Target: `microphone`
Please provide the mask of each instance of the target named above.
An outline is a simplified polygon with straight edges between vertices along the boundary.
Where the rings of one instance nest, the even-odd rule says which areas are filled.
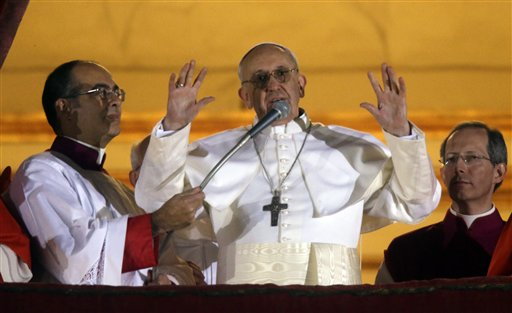
[[[271,111],[269,112],[241,138],[239,142],[222,158],[207,175],[204,179],[200,185],[201,189],[203,190],[214,175],[224,164],[227,160],[233,156],[250,138],[252,138],[275,121],[277,120],[286,118],[289,114],[290,110],[289,104],[283,100],[278,100],[273,103]]]
[[[256,135],[275,121],[279,119],[285,118],[289,115],[290,108],[287,102],[283,100],[278,100],[273,103],[272,110],[265,115],[261,120],[259,120],[257,124],[250,129],[246,135],[252,138]]]

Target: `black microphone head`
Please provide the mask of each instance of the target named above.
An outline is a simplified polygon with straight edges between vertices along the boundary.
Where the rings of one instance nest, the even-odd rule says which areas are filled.
[[[278,111],[280,115],[279,118],[280,119],[286,118],[289,115],[290,111],[290,107],[287,101],[283,100],[278,100],[274,102],[272,108],[277,111]]]

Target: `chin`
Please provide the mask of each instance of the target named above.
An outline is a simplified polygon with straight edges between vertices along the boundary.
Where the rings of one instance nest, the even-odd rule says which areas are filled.
[[[121,131],[118,127],[117,129],[112,129],[108,132],[108,136],[112,138],[116,137],[117,136],[121,133]]]

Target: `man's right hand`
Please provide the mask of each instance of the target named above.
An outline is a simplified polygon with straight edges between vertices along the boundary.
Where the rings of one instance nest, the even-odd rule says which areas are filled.
[[[171,74],[169,82],[169,91],[167,107],[167,113],[163,121],[164,130],[177,130],[185,126],[191,122],[199,112],[201,108],[214,100],[214,97],[205,97],[197,101],[197,96],[201,85],[206,75],[207,69],[203,68],[194,81],[193,77],[195,68],[195,61],[193,60],[183,66],[178,77],[173,73]]]
[[[202,206],[205,195],[203,191],[198,187],[186,191],[175,195],[161,206],[158,210],[151,214],[153,230],[153,234],[157,234],[176,230],[187,226],[192,223],[195,218],[196,210]]]

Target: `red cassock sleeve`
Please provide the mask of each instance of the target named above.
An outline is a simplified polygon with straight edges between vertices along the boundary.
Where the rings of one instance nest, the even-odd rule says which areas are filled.
[[[142,215],[128,218],[127,230],[126,234],[124,254],[122,270],[123,273],[150,267],[156,266],[158,258],[158,237],[153,238],[152,234],[151,217],[149,214]]]
[[[512,275],[512,213],[508,220],[501,233],[495,248],[489,267],[487,276],[503,276]]]
[[[28,236],[24,233],[22,229],[10,213],[2,200],[0,200],[0,243],[8,247],[30,267],[31,267],[30,242]]]

